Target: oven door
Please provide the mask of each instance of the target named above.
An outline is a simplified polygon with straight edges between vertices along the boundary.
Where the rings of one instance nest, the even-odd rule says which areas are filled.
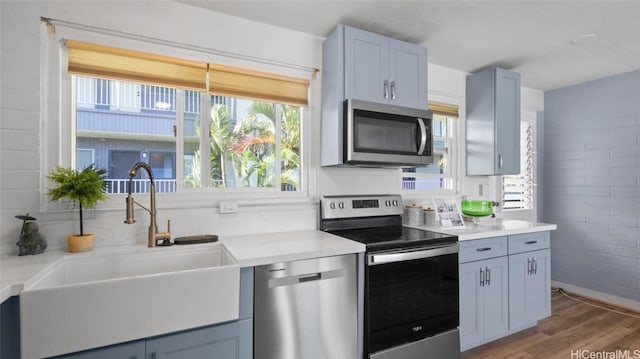
[[[454,243],[409,251],[389,251],[368,253],[367,260],[365,310],[365,352],[371,354],[456,329],[459,325],[458,245]],[[451,349],[459,353],[459,346]]]
[[[394,106],[347,99],[345,103],[346,118],[345,163],[352,164],[359,164],[374,163],[397,165],[426,165],[432,163],[432,150],[431,111],[405,108]]]

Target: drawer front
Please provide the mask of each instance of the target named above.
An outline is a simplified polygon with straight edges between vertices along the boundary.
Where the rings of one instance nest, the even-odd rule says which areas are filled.
[[[499,237],[495,237],[463,241],[459,242],[459,262],[463,263],[480,260],[508,255],[507,242],[507,236],[501,236]]]
[[[508,246],[508,253],[511,254],[519,253],[549,248],[550,246],[550,232],[546,231],[547,232],[539,232],[523,234],[513,235],[509,235]]]

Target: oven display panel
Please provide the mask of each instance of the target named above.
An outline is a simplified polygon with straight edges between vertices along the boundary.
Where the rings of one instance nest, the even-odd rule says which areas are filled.
[[[367,200],[354,200],[352,201],[352,205],[354,209],[367,208],[379,208],[379,201],[376,199],[369,199]]]

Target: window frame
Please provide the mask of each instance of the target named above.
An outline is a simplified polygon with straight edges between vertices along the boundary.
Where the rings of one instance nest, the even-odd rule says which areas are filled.
[[[537,138],[538,134],[537,127],[537,112],[530,110],[521,110],[521,122],[526,122],[530,124],[532,132],[532,158],[531,171],[532,175],[531,182],[532,191],[531,208],[521,209],[522,208],[505,209],[501,206],[500,210],[504,218],[521,219],[531,221],[537,221],[537,210],[538,202],[537,197],[538,193],[537,188],[538,179],[537,162]],[[498,194],[500,203],[504,204],[503,176],[496,176],[496,188],[499,188]],[[523,158],[523,154],[521,152],[521,162]]]
[[[295,77],[309,79],[309,104],[301,107],[300,133],[301,151],[300,179],[301,187],[299,191],[283,191],[272,188],[228,188],[224,189],[205,187],[194,189],[183,188],[181,180],[177,188],[178,192],[166,193],[158,193],[159,207],[174,208],[207,208],[214,207],[221,201],[236,201],[250,206],[275,205],[286,203],[313,203],[312,193],[315,189],[315,182],[310,179],[310,113],[314,105],[313,95],[317,86],[311,72],[303,69],[291,68],[248,60],[211,54],[184,48],[179,48],[106,34],[93,32],[85,29],[57,26],[55,34],[49,33],[44,22],[41,26],[41,60],[40,73],[41,77],[40,118],[43,149],[41,153],[41,173],[47,174],[57,166],[70,167],[75,166],[76,130],[75,116],[76,110],[75,101],[72,97],[72,76],[67,73],[66,62],[66,51],[60,41],[65,38],[72,38],[82,41],[108,44],[115,47],[134,48],[144,51],[178,57],[188,58],[200,61],[214,61],[232,66],[250,68]],[[48,182],[45,174],[40,181],[40,211],[46,211],[67,209],[63,204],[49,201],[46,192]],[[121,209],[122,198],[127,194],[109,194],[109,201],[100,205],[100,209]],[[182,176],[181,145],[176,147],[176,176]],[[183,119],[178,119],[177,130],[179,136],[183,128]],[[183,95],[177,95],[177,101],[184,102]],[[210,96],[200,96],[202,101]],[[205,108],[201,106],[201,115]],[[185,90],[178,89],[181,94]],[[181,113],[181,108],[175,112]]]
[[[451,182],[451,188],[447,189],[413,190],[409,190],[403,189],[403,177],[407,177],[405,172],[399,169],[399,184],[402,197],[420,198],[421,197],[430,198],[434,196],[454,196],[458,194],[460,190],[460,170],[461,162],[460,154],[462,153],[460,148],[461,124],[464,113],[463,99],[442,93],[429,92],[429,100],[439,103],[458,107],[458,118],[447,117],[448,127],[450,134],[450,138],[433,138],[433,142],[444,140],[449,142],[449,148],[450,152],[449,157],[450,166],[449,166]],[[443,178],[432,174],[417,174],[417,178]]]

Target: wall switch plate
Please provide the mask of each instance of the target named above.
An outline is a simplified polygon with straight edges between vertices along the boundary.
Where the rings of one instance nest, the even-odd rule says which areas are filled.
[[[221,214],[238,213],[238,203],[236,202],[220,202],[220,212]]]

